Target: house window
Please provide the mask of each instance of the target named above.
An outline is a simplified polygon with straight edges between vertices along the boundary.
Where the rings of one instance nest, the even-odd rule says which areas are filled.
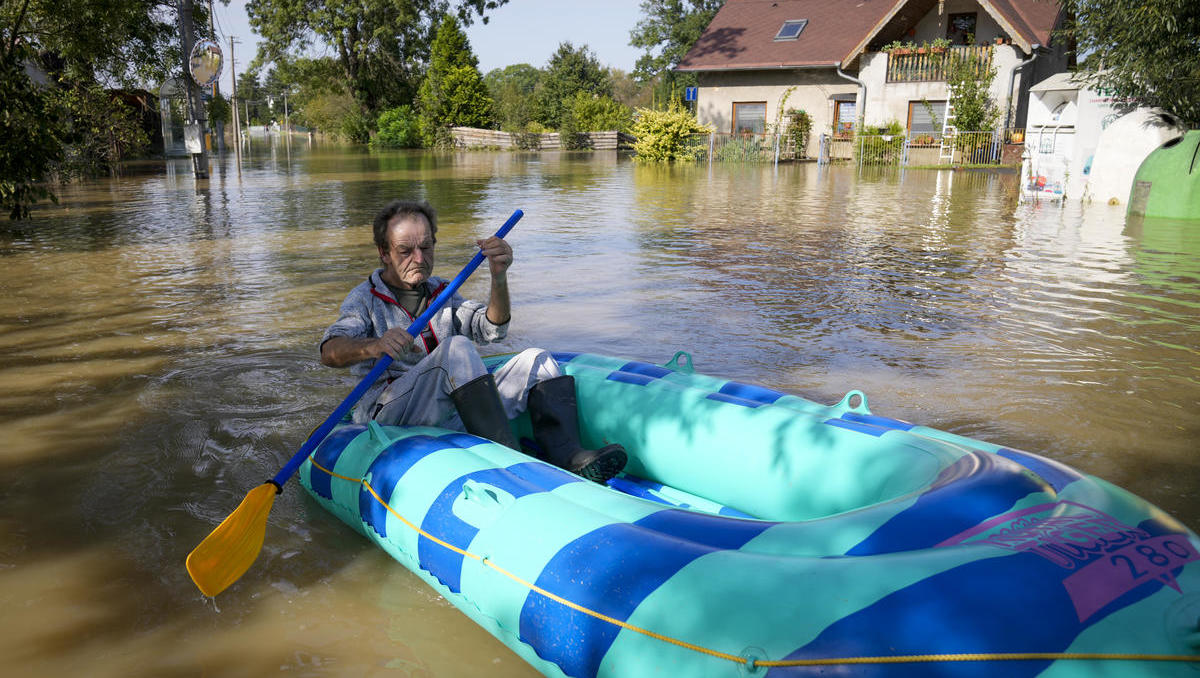
[[[908,130],[910,138],[916,143],[931,143],[935,138],[940,136],[945,117],[946,101],[920,101],[909,101],[908,120]]]
[[[834,132],[835,136],[846,136],[853,133],[857,119],[856,108],[856,102],[852,100],[838,100],[834,102]]]
[[[949,15],[946,34],[946,38],[950,40],[953,44],[966,45],[974,44],[977,18],[977,13],[958,13]]]
[[[743,133],[761,134],[765,133],[766,102],[734,102],[733,107],[733,125],[732,132],[736,134]]]
[[[804,29],[808,22],[807,18],[800,20],[788,20],[784,22],[774,39],[776,41],[796,40]]]

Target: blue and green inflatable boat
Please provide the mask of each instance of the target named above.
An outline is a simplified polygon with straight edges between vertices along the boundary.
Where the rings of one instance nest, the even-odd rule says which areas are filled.
[[[855,390],[831,407],[780,392],[694,373],[685,352],[663,366],[588,354],[559,353],[554,356],[576,382],[584,444],[622,443],[631,457],[626,471],[604,487],[480,437],[437,428],[342,425],[302,464],[301,482],[324,507],[373,541],[546,676],[1200,676],[1200,538],[1144,499],[1044,457],[869,413],[865,396]],[[530,437],[528,417],[511,422],[518,437]],[[484,361],[494,370],[509,358],[499,355]]]

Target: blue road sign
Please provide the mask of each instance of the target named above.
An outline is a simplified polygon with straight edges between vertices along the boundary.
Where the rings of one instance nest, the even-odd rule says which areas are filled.
[[[697,101],[698,88],[693,86],[691,87],[685,87],[685,101]]]

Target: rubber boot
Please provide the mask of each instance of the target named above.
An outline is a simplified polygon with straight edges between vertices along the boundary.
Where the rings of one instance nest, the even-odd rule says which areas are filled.
[[[487,373],[459,387],[449,394],[468,433],[488,439],[516,450],[520,450],[512,432],[492,374]]]
[[[572,376],[564,375],[536,383],[530,390],[527,401],[534,437],[543,455],[543,460],[598,483],[604,484],[623,469],[627,461],[626,451],[620,444],[610,444],[598,450],[583,449],[580,441],[575,384]]]

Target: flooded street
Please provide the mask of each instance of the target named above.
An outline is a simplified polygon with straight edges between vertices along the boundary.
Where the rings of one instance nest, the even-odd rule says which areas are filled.
[[[239,174],[230,155],[219,159],[209,182],[194,181],[188,160],[152,163],[119,178],[63,188],[59,205],[40,205],[29,222],[0,222],[0,645],[8,675],[178,675],[529,676],[532,669],[397,563],[316,505],[294,481],[275,502],[262,555],[247,575],[213,603],[200,596],[183,568],[185,555],[256,486],[274,474],[354,385],[348,372],[320,366],[316,344],[344,297],[377,263],[369,222],[395,196],[427,199],[440,211],[436,274],[451,278],[474,253],[473,240],[490,234],[518,207],[527,214],[511,235],[513,322],[506,341],[483,349],[485,354],[539,347],[600,353],[662,363],[678,350],[690,351],[699,372],[760,384],[830,404],[855,387],[866,392],[874,412],[1042,454],[1132,490],[1198,530],[1200,502],[1200,227],[1182,222],[1126,220],[1122,206],[1016,205],[1016,174],[879,170],[801,165],[641,166],[611,153],[369,153],[362,148],[254,147]],[[484,269],[463,287],[469,298],[487,293]]]

